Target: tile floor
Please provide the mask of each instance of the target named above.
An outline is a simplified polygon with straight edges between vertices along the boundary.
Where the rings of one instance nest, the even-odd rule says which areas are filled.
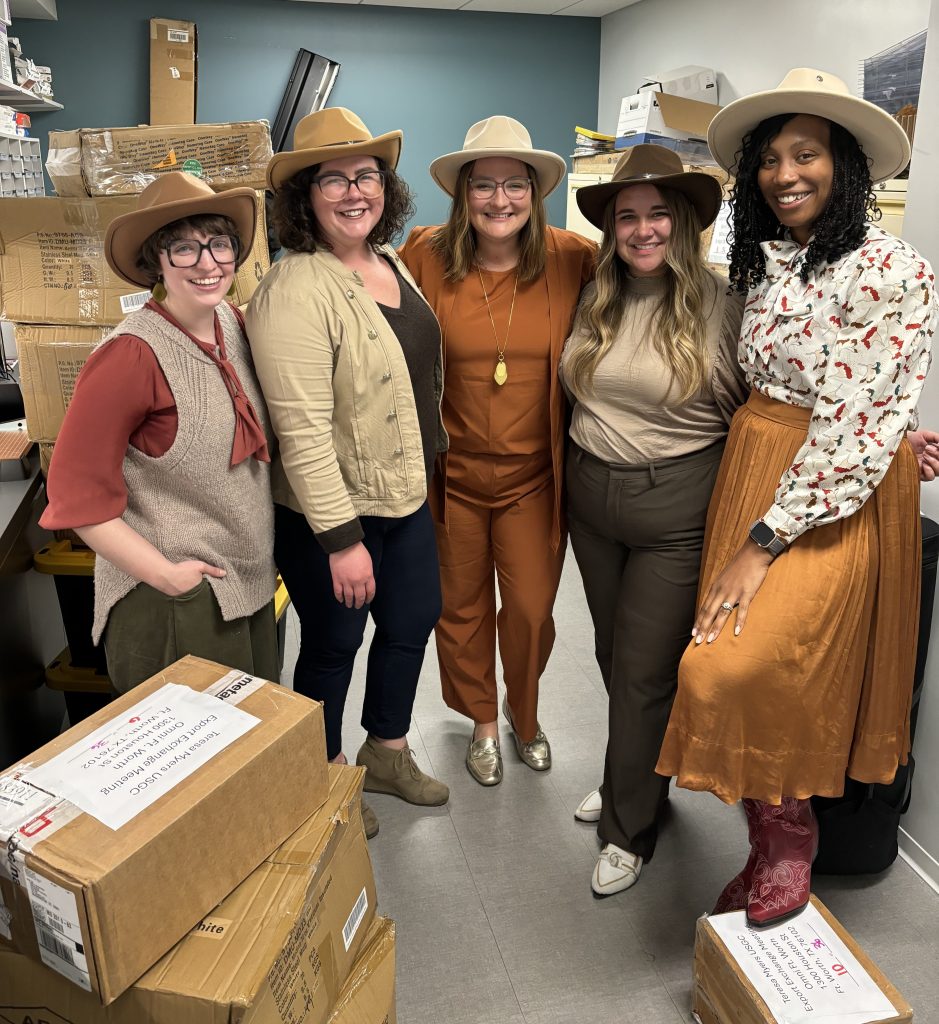
[[[600,780],[606,733],[605,695],[593,657],[592,630],[573,557],[568,556],[556,609],[558,641],[541,685],[540,720],[553,748],[554,768],[537,774],[516,759],[507,728],[502,730],[505,777],[500,787],[485,789],[474,782],[463,765],[469,726],[440,699],[433,640],[428,647],[410,740],[420,764],[451,786],[449,806],[432,809],[416,808],[391,797],[369,796],[381,822],[381,832],[370,844],[379,893],[379,910],[397,922],[398,1024],[677,1024],[691,1020],[690,1009],[694,922],[746,860],[746,835],[739,807],[726,807],[710,796],[675,789],[654,860],[645,867],[635,889],[605,901],[593,900],[588,883],[598,850],[595,831],[573,820],[572,809]],[[901,859],[881,877],[818,879],[814,889],[914,1007],[916,1024],[939,1024],[939,897]],[[350,692],[344,736],[344,750],[352,761],[365,735],[357,722],[365,676],[363,653]],[[291,610],[284,681],[290,684],[299,631]]]

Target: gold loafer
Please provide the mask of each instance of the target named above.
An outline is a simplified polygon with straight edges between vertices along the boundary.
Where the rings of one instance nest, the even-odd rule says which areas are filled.
[[[487,737],[477,740],[471,738],[466,757],[466,767],[474,779],[483,786],[495,786],[501,782],[503,777],[503,765],[499,740],[494,737]]]
[[[517,752],[521,760],[534,770],[539,771],[544,771],[551,768],[552,760],[550,745],[539,724],[535,737],[530,742],[523,742],[516,732],[508,704],[506,695],[503,700],[503,712],[510,725]]]

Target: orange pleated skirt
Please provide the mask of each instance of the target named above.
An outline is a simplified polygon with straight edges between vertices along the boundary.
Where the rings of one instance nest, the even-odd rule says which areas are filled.
[[[885,477],[856,514],[806,531],[772,565],[750,608],[742,635],[733,636],[733,616],[713,644],[689,645],[680,664],[677,694],[657,767],[659,774],[674,776],[682,788],[710,791],[728,804],[746,796],[778,805],[782,797],[841,796],[846,775],[865,783],[889,783],[910,750],[909,722],[919,617],[921,552],[918,463],[909,442],[903,439]],[[714,579],[746,540],[750,525],[772,505],[777,484],[805,440],[811,412],[753,394],[734,418],[709,510],[699,595],[705,595]]]

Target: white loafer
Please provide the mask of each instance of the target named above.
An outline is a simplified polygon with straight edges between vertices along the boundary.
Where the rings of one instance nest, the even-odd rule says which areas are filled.
[[[588,794],[577,807],[574,812],[574,816],[576,820],[588,823],[596,823],[600,819],[602,807],[602,798],[599,788]]]
[[[606,844],[602,850],[592,876],[591,887],[595,898],[605,898],[628,889],[637,882],[642,867],[642,857],[622,849],[613,844]]]

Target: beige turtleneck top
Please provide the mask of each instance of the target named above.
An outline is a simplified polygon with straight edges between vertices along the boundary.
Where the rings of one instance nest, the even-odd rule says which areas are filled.
[[[705,301],[709,366],[708,385],[682,404],[676,404],[675,385],[668,367],[651,341],[653,315],[666,290],[666,277],[630,278],[627,284],[629,295],[621,327],[610,349],[597,366],[589,396],[575,400],[570,433],[575,443],[601,460],[619,464],[650,463],[704,449],[725,436],[734,411],[745,401],[748,388],[736,355],[744,298],[736,293],[728,295],[727,281],[712,271]],[[574,335],[566,343],[560,366],[562,382]],[[588,298],[596,285],[589,284],[583,298]]]

